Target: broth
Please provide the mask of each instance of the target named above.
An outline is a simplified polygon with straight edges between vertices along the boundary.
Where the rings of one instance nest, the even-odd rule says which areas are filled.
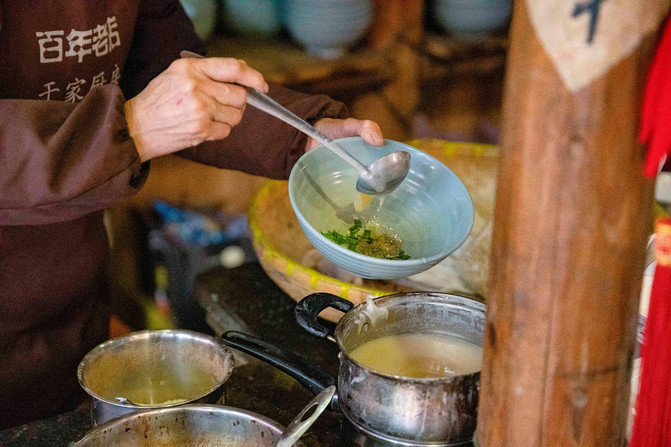
[[[354,207],[355,211],[360,212],[366,210],[375,196],[362,193],[357,191],[355,196],[354,203]]]
[[[196,369],[180,368],[176,365],[163,362],[156,364],[145,364],[140,368],[129,371],[126,375],[116,376],[109,376],[104,386],[97,387],[100,395],[103,399],[114,401],[116,396],[123,396],[138,405],[169,405],[187,401],[204,396],[218,385],[217,377],[209,372]]]
[[[476,345],[457,338],[442,335],[430,334],[401,334],[381,337],[367,342],[353,350],[350,354],[351,358],[365,366],[379,372],[392,375],[420,378],[445,377],[468,374],[480,371],[482,362],[483,349]]]

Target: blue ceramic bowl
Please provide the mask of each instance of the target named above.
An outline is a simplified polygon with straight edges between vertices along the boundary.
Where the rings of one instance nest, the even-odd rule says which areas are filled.
[[[366,33],[371,22],[373,12],[371,0],[284,0],[284,19],[286,28],[293,39],[305,48],[307,53],[321,58],[328,59],[340,57]]]
[[[511,13],[512,5],[512,0],[434,0],[434,18],[440,27],[455,37],[467,41],[479,40],[487,37],[505,25]]]
[[[367,209],[374,222],[401,238],[404,252],[412,257],[407,260],[386,260],[359,254],[326,238],[322,233],[333,229],[345,234],[353,222],[353,203],[357,194],[355,186],[359,174],[356,170],[324,146],[319,146],[303,155],[293,168],[289,181],[290,201],[305,234],[318,251],[331,262],[358,276],[373,279],[392,279],[410,276],[426,270],[438,263],[459,247],[466,239],[472,227],[474,216],[473,203],[465,186],[455,174],[437,159],[415,148],[399,142],[387,140],[382,148],[368,145],[361,138],[354,137],[337,140],[342,146],[366,165],[385,155],[401,150],[411,153],[411,164],[408,176],[396,190],[384,197],[382,205],[380,195],[374,198]]]
[[[216,25],[217,15],[217,2],[214,0],[180,0],[181,4],[194,26],[196,34],[203,40],[207,40],[212,34]]]
[[[242,34],[249,34],[269,37],[279,32],[283,26],[281,14],[281,0],[223,0],[223,6],[221,10],[223,20],[227,27],[236,32]]]

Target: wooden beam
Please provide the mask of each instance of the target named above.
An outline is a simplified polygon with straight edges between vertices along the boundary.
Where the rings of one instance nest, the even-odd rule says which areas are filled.
[[[625,444],[625,426],[636,321],[646,243],[652,207],[652,182],[643,179],[643,149],[637,141],[641,97],[655,41],[655,33],[666,7],[656,0],[645,4],[660,12],[649,32],[642,32],[631,51],[586,82],[580,70],[558,69],[561,52],[553,54],[552,33],[545,29],[544,39],[539,38],[540,28],[577,23],[531,11],[531,7],[550,8],[549,4],[573,7],[574,1],[546,0],[516,0],[505,84],[502,147],[493,238],[484,359],[476,439],[481,447],[519,446],[616,446]],[[622,22],[601,20],[595,34],[585,16],[584,49],[592,52],[606,34],[613,49],[636,36],[608,28]],[[607,2],[590,1],[612,17],[612,8],[637,9],[639,0]],[[580,42],[563,50],[581,51]],[[553,19],[539,23],[538,16]],[[564,52],[565,60],[576,54]]]

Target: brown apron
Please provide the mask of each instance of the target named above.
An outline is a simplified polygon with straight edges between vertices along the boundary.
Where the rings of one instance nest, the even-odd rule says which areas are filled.
[[[79,361],[93,347],[107,339],[109,318],[106,276],[106,261],[109,249],[101,211],[75,221],[37,226],[0,227],[0,428],[6,428],[59,413],[73,408],[81,395],[77,381],[76,371]]]

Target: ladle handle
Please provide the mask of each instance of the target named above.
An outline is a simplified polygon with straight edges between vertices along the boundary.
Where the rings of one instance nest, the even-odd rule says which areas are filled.
[[[352,166],[361,174],[365,175],[369,173],[368,168],[351,155],[341,146],[327,137],[310,124],[259,90],[245,86],[247,93],[247,103],[281,120],[311,137],[325,146]]]
[[[370,176],[368,168],[347,152],[344,148],[327,137],[320,132],[313,126],[259,90],[247,86],[243,86],[247,93],[247,103],[258,109],[263,111],[281,120],[311,137],[322,144],[335,153],[356,169],[360,174]],[[180,57],[185,58],[204,58],[204,56],[185,50],[180,52]]]
[[[305,329],[308,333],[321,338],[329,338],[334,341],[334,332],[322,324],[317,321],[319,313],[328,308],[333,308],[346,313],[354,307],[353,303],[333,294],[320,292],[311,294],[299,301],[294,310],[294,315],[299,325]]]
[[[294,378],[314,394],[317,395],[330,386],[336,385],[337,379],[330,373],[317,365],[286,350],[273,345],[250,335],[235,331],[228,331],[221,336],[225,342],[232,347],[257,358],[279,369]],[[335,409],[337,404],[335,397],[330,408]]]
[[[334,397],[336,390],[336,386],[330,386],[325,389],[319,394],[313,398],[311,402],[299,413],[284,431],[275,447],[292,447],[311,426],[327,407]],[[305,416],[312,410],[312,412],[309,416]]]

